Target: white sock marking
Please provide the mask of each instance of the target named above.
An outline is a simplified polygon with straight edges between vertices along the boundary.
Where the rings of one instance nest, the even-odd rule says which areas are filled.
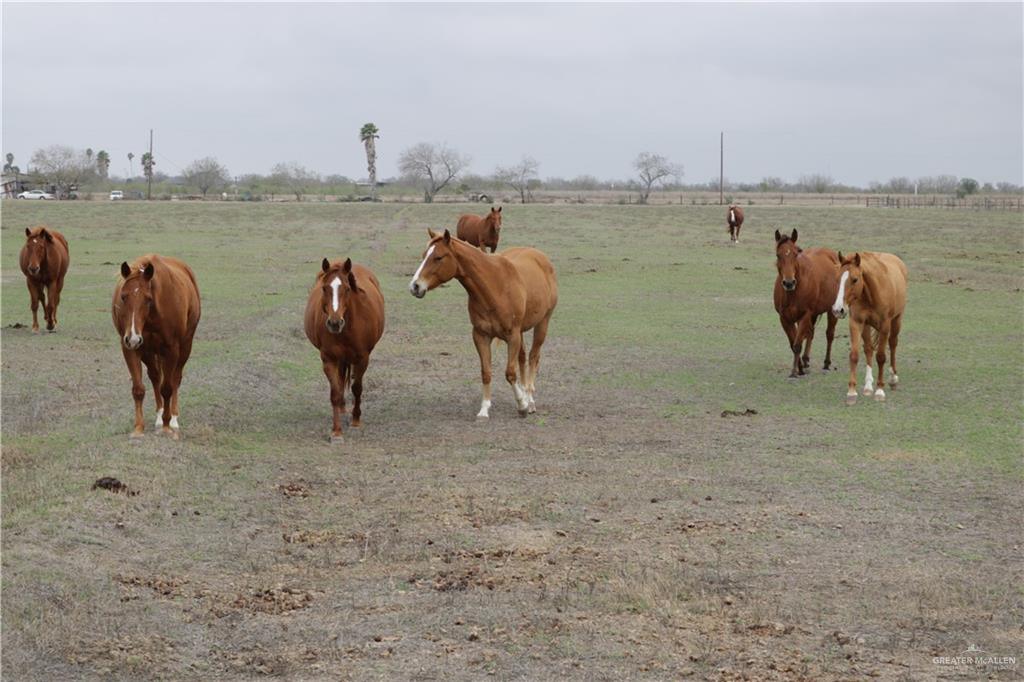
[[[842,273],[840,281],[839,288],[836,299],[832,307],[832,311],[834,315],[838,316],[842,315],[845,302],[845,287],[850,272],[846,271]]]
[[[330,285],[332,289],[332,299],[333,311],[337,312],[339,308],[339,289],[342,283],[340,277],[336,277],[331,281]]]
[[[528,395],[522,385],[516,382],[513,386],[514,395],[519,409],[524,411],[528,406]]]
[[[179,429],[178,416],[173,414],[170,420],[170,427],[173,429]]]
[[[490,400],[482,400],[480,410],[477,415],[478,418],[489,418],[489,410],[492,404]]]
[[[158,427],[162,426],[163,421],[162,417],[163,413],[163,408],[157,409],[156,415],[155,426]]]
[[[866,368],[864,386],[864,391],[868,393],[874,390],[874,380],[872,367],[869,364]]]

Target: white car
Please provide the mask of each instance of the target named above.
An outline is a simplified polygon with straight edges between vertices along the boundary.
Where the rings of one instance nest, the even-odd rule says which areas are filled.
[[[123,200],[124,195],[122,190],[112,190],[110,193],[109,198],[111,201],[118,200]]]
[[[35,189],[37,190],[31,190],[19,193],[17,196],[18,199],[30,199],[53,200],[55,196],[42,190]]]

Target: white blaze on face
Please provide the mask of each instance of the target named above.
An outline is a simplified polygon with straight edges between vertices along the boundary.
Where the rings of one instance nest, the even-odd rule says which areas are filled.
[[[333,311],[337,312],[339,308],[339,289],[342,283],[340,277],[335,277],[330,284],[332,291],[332,299]]]
[[[132,349],[137,349],[141,344],[143,339],[136,329],[135,324],[135,314],[133,311],[130,333],[128,337],[128,347]]]
[[[839,287],[836,299],[832,308],[833,314],[838,316],[842,314],[845,303],[845,288],[849,275],[849,271],[844,271],[841,276]]]
[[[421,272],[427,263],[433,252],[435,247],[434,246],[430,246],[426,253],[424,258],[414,274],[410,284],[410,289],[412,289],[414,284],[418,282]],[[424,291],[428,288],[425,283],[421,283],[420,286]]]
[[[735,223],[735,212],[732,210],[730,210],[730,221],[731,223]]]

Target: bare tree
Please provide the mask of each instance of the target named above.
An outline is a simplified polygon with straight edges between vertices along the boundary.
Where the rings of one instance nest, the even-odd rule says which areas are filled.
[[[187,182],[198,187],[204,198],[211,188],[218,187],[225,185],[231,180],[228,170],[213,157],[206,157],[195,161],[184,170],[183,175]]]
[[[646,203],[653,186],[660,183],[664,183],[667,178],[679,178],[683,173],[682,166],[671,162],[666,157],[648,152],[642,152],[636,158],[633,165],[638,173],[641,183],[639,203]]]
[[[59,194],[64,195],[68,194],[72,188],[85,180],[93,172],[92,164],[84,152],[65,145],[55,145],[42,149],[36,150],[32,157],[31,162],[35,169],[36,173],[44,179],[46,183],[56,186]]]
[[[279,163],[274,166],[271,173],[273,182],[288,189],[295,196],[297,201],[302,201],[303,196],[310,187],[317,185],[320,181],[320,176],[293,161]]]
[[[539,163],[532,157],[524,156],[519,163],[509,167],[498,167],[495,172],[495,178],[498,182],[508,185],[520,194],[522,204],[528,203],[529,191],[539,184]]]
[[[469,158],[442,144],[420,143],[403,151],[399,158],[399,167],[403,174],[424,185],[424,202],[431,203],[437,193],[451,182],[469,163]]]
[[[822,194],[834,187],[835,183],[834,179],[830,175],[819,173],[801,176],[798,182],[802,187],[804,191]]]

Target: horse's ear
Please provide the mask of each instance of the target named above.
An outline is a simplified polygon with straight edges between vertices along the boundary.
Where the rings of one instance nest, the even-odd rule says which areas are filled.
[[[359,289],[353,272],[349,271],[347,274],[348,281],[350,289],[354,292],[358,291]]]
[[[447,228],[443,235],[443,239],[445,244],[449,244],[451,240],[451,236],[450,232]]]
[[[130,267],[127,262],[122,262],[120,270],[122,278],[126,278],[130,275],[131,271]]]
[[[778,229],[775,232],[775,240],[777,243],[781,241],[782,240],[782,236]]]
[[[837,254],[840,265],[842,265],[844,260],[844,259],[843,255],[841,251],[838,251]]]
[[[791,236],[791,241],[795,243],[797,241],[798,233],[795,227],[792,231]]]
[[[500,213],[502,212],[502,208],[500,205],[497,209],[497,212]],[[493,206],[492,209],[493,211]]]
[[[26,227],[25,229],[25,233],[26,237],[30,237],[31,236],[31,232],[30,228]]]
[[[143,272],[144,279],[148,281],[152,279],[155,271],[154,264],[151,262],[146,265],[146,266]]]
[[[860,257],[859,252],[857,254],[856,252],[852,258],[852,261],[855,267],[860,267],[861,265],[861,259]]]
[[[347,258],[342,267],[341,272],[346,275],[352,271],[352,263],[350,258]]]
[[[430,228],[426,228],[429,236],[431,240],[436,239],[438,235],[439,234]]]

